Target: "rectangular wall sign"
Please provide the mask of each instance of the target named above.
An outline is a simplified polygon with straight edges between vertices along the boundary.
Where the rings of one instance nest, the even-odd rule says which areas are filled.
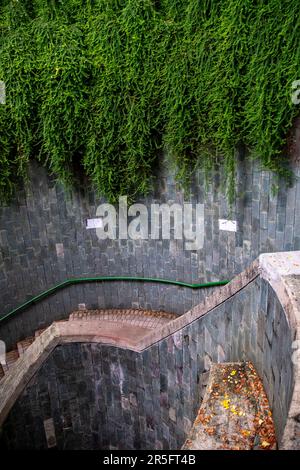
[[[219,230],[235,232],[237,231],[237,222],[235,221],[223,219],[219,219]]]
[[[86,228],[88,229],[103,228],[103,222],[102,218],[96,218],[92,219],[87,219],[86,222]]]

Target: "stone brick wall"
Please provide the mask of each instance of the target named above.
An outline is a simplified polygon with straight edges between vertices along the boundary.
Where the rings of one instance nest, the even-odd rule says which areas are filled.
[[[2,446],[12,448],[46,448],[47,444],[43,422],[53,418],[57,448],[118,449],[177,449],[181,447],[196,415],[200,401],[203,374],[209,370],[211,362],[252,360],[263,380],[273,410],[278,440],[282,437],[293,389],[294,379],[291,358],[292,334],[284,310],[270,284],[260,276],[211,311],[140,353],[96,344],[71,344],[58,346],[33,378],[13,407],[3,427]]]
[[[36,163],[31,164],[28,187],[20,192],[9,207],[0,207],[0,315],[3,315],[21,303],[42,291],[70,277],[110,275],[124,275],[167,278],[192,282],[203,282],[231,278],[242,270],[262,252],[300,249],[300,194],[299,169],[295,169],[296,178],[293,187],[287,188],[283,182],[278,193],[272,193],[272,176],[253,164],[241,160],[238,169],[238,199],[231,211],[227,204],[217,178],[206,193],[204,189],[203,175],[199,172],[191,183],[191,193],[186,199],[193,203],[204,203],[205,217],[204,249],[196,251],[185,250],[181,240],[98,240],[95,230],[86,230],[85,219],[96,217],[96,208],[103,201],[92,192],[83,187],[81,191],[66,192]],[[31,308],[14,320],[0,328],[0,337],[7,341],[8,347],[37,328],[47,325],[56,319],[64,318],[80,303],[85,303],[90,308],[131,307],[170,311],[180,315],[208,295],[208,290],[195,291],[170,286],[138,283],[126,284],[122,282],[110,284],[91,284],[69,288]],[[152,195],[141,201],[149,206],[153,202],[162,203],[183,202],[184,196],[175,183],[174,176],[165,166],[158,170]],[[219,231],[218,218],[237,220],[238,232]]]

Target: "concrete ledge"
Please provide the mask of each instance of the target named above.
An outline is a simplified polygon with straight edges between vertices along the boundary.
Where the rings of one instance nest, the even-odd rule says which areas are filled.
[[[236,294],[259,276],[260,272],[259,267],[259,261],[257,260],[251,264],[251,266],[234,278],[231,282],[224,286],[215,289],[215,291],[202,302],[175,320],[169,323],[159,330],[150,334],[145,337],[140,345],[141,350],[146,349],[156,343],[168,336],[175,333],[196,320],[212,311],[215,308]]]

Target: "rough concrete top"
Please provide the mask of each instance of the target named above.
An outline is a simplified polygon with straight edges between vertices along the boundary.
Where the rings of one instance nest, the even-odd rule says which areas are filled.
[[[296,281],[300,278],[300,251],[295,251],[291,252],[284,252],[265,254],[260,255],[259,260],[259,268],[261,276],[268,281],[276,293],[285,311],[288,320],[294,334],[294,339],[299,339],[300,317],[300,306],[299,302],[300,296],[300,283]]]
[[[299,275],[300,277],[300,251],[294,251],[290,252],[283,252],[264,254],[259,255],[259,263],[262,274],[270,278],[275,279],[282,276]]]

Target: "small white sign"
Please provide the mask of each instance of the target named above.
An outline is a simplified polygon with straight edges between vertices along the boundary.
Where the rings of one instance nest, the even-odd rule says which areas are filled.
[[[103,222],[102,218],[96,218],[92,219],[87,219],[86,224],[86,229],[90,229],[103,228]]]
[[[237,230],[237,222],[235,221],[223,219],[219,219],[219,230],[225,231],[236,232]]]

